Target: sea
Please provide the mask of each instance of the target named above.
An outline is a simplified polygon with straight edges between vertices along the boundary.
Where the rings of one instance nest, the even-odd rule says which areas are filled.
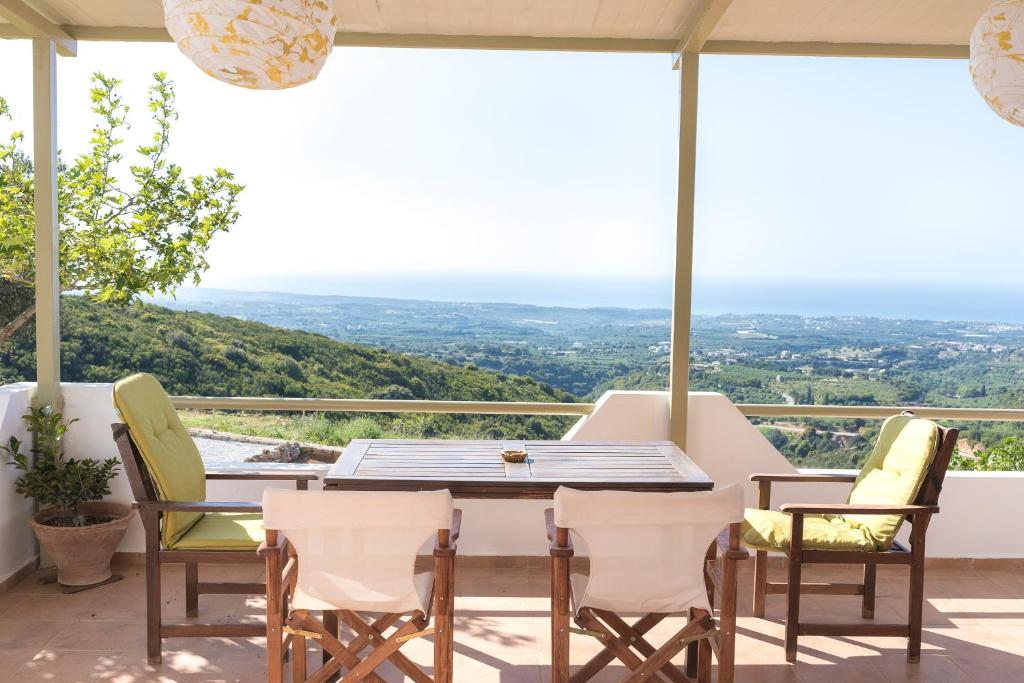
[[[848,281],[747,280],[696,278],[693,290],[693,312],[697,314],[757,313],[823,316],[860,316],[899,319],[977,321],[1024,323],[1024,282],[958,282],[952,277],[948,280],[912,283],[878,280]],[[264,274],[257,280],[217,281],[216,288],[323,295],[340,295],[457,302],[511,303],[582,308],[608,307],[670,309],[672,304],[672,283],[669,277],[636,278],[484,274],[462,275],[381,273],[357,275]]]

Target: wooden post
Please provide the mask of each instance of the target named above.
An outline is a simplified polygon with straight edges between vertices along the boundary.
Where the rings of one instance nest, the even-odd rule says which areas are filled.
[[[59,309],[57,175],[56,48],[52,39],[34,38],[32,42],[33,62],[33,101],[35,253],[36,267],[35,277],[37,390],[34,399],[36,405],[60,406],[60,338]]]
[[[676,233],[670,367],[670,436],[677,446],[685,451],[687,434],[688,386],[692,299],[693,245],[697,129],[698,79],[699,52],[687,52],[682,55],[680,68],[681,90]]]

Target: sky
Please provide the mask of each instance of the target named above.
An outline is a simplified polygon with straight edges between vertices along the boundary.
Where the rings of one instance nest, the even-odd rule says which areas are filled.
[[[336,48],[317,81],[285,92],[252,92],[217,82],[197,69],[170,44],[82,43],[77,59],[59,59],[59,143],[66,157],[81,152],[94,120],[87,106],[89,74],[97,70],[119,78],[134,115],[129,145],[146,139],[145,92],[152,71],[167,70],[177,90],[180,119],[174,129],[171,158],[193,174],[225,165],[245,184],[239,223],[212,246],[204,285],[229,288],[409,296],[427,290],[509,299],[508,286],[530,282],[533,291],[601,289],[609,304],[645,299],[639,292],[657,290],[659,301],[671,290],[675,220],[679,77],[666,55]],[[973,90],[965,61],[703,56],[701,72],[694,272],[700,282],[847,283],[853,292],[859,284],[898,283],[1024,287],[1020,264],[1024,235],[1020,163],[1024,156],[1024,131],[998,119]],[[0,41],[0,94],[9,100],[18,126],[30,136],[30,45],[24,41]]]

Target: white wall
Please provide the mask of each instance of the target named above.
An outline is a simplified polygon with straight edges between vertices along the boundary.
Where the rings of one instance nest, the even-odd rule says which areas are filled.
[[[939,557],[1024,557],[1015,515],[1009,514],[1024,497],[1024,473],[950,473],[940,502],[942,510],[929,533],[928,555]],[[722,394],[692,393],[689,398],[690,424],[688,455],[720,485],[739,481],[746,486],[749,505],[756,501],[756,489],[747,481],[752,472],[791,472],[795,470]],[[542,513],[549,501],[461,500],[456,503],[464,510],[460,555],[546,555],[547,549]],[[668,394],[664,392],[609,392],[599,400],[595,412],[575,425],[566,438],[578,440],[666,440],[668,436]],[[65,416],[79,418],[65,437],[68,456],[101,458],[118,457],[109,426],[120,419],[112,405],[110,384],[64,384]],[[32,507],[13,492],[14,471],[7,466],[0,474],[0,542],[7,551],[0,556],[0,582],[33,558],[34,543],[26,522]],[[28,407],[31,385],[0,386],[0,436],[6,440],[13,432],[27,437],[19,419]],[[773,487],[773,505],[785,502],[834,502],[844,500],[849,485],[818,484],[808,485],[781,484]],[[212,481],[208,487],[208,500],[258,500],[266,484],[261,482]],[[143,551],[141,527],[135,520],[119,550],[126,552]],[[112,500],[131,503],[131,494],[123,473],[112,484]],[[290,487],[290,482],[273,482],[268,485]],[[261,470],[276,467],[262,464]]]
[[[940,500],[940,513],[933,518],[928,535],[927,555],[934,557],[961,558],[1024,558],[1024,542],[1018,530],[1018,515],[1013,513],[1024,498],[1024,472],[1002,472],[982,473],[949,471]],[[748,482],[751,472],[791,472],[796,470],[760,433],[730,401],[720,394],[695,392],[689,395],[689,429],[687,454],[720,485],[736,482],[745,483],[748,505],[756,505],[756,487]],[[667,392],[613,392],[615,397],[604,397],[593,414],[573,429],[578,438],[599,439],[667,439],[667,421],[644,433],[637,425],[651,426],[647,414],[652,410],[667,416],[669,396]],[[843,502],[849,490],[849,484],[775,484],[772,488],[773,509],[782,503]],[[900,533],[906,541],[905,529]],[[621,432],[629,437],[617,437]]]
[[[36,549],[34,536],[27,522],[33,510],[33,503],[16,493],[14,483],[19,473],[7,464],[8,460],[5,453],[0,455],[0,551],[0,583],[36,559]],[[32,445],[29,435],[21,418],[28,410],[34,388],[33,384],[24,383],[0,386],[0,443],[6,445],[12,436],[22,441],[26,450]]]

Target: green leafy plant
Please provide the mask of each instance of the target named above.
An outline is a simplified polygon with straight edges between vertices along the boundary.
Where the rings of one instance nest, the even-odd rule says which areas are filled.
[[[950,469],[972,471],[1024,471],[1024,439],[1014,436],[1006,438],[999,444],[990,448],[977,450],[973,455],[963,455],[957,452],[951,462]]]
[[[237,197],[243,188],[225,168],[215,168],[211,174],[188,176],[179,165],[168,160],[172,126],[177,117],[173,84],[164,73],[157,73],[149,90],[148,110],[153,128],[151,143],[138,145],[130,161],[122,151],[129,110],[118,90],[121,81],[96,72],[92,77],[91,108],[97,118],[87,150],[72,161],[58,162],[59,280],[61,292],[78,291],[89,295],[98,301],[124,304],[137,301],[142,294],[169,293],[186,282],[198,283],[208,265],[205,255],[215,234],[228,230],[238,220]],[[0,140],[0,279],[30,287],[35,281],[34,246],[34,181],[32,160],[25,148],[23,132],[15,130]],[[0,327],[0,346],[35,315],[34,303],[27,302]],[[7,102],[0,96],[0,123],[13,120]]]
[[[7,445],[0,446],[0,450],[7,453],[13,466],[22,473],[15,482],[17,492],[27,497],[35,498],[43,508],[54,506],[68,511],[77,526],[85,526],[88,519],[77,509],[80,503],[100,500],[110,493],[110,480],[116,475],[119,464],[118,458],[102,460],[66,458],[63,449],[63,439],[68,429],[76,420],[64,421],[63,416],[48,406],[32,409],[23,417],[33,436],[33,445],[27,455],[22,449],[23,444],[16,437],[11,437]]]

